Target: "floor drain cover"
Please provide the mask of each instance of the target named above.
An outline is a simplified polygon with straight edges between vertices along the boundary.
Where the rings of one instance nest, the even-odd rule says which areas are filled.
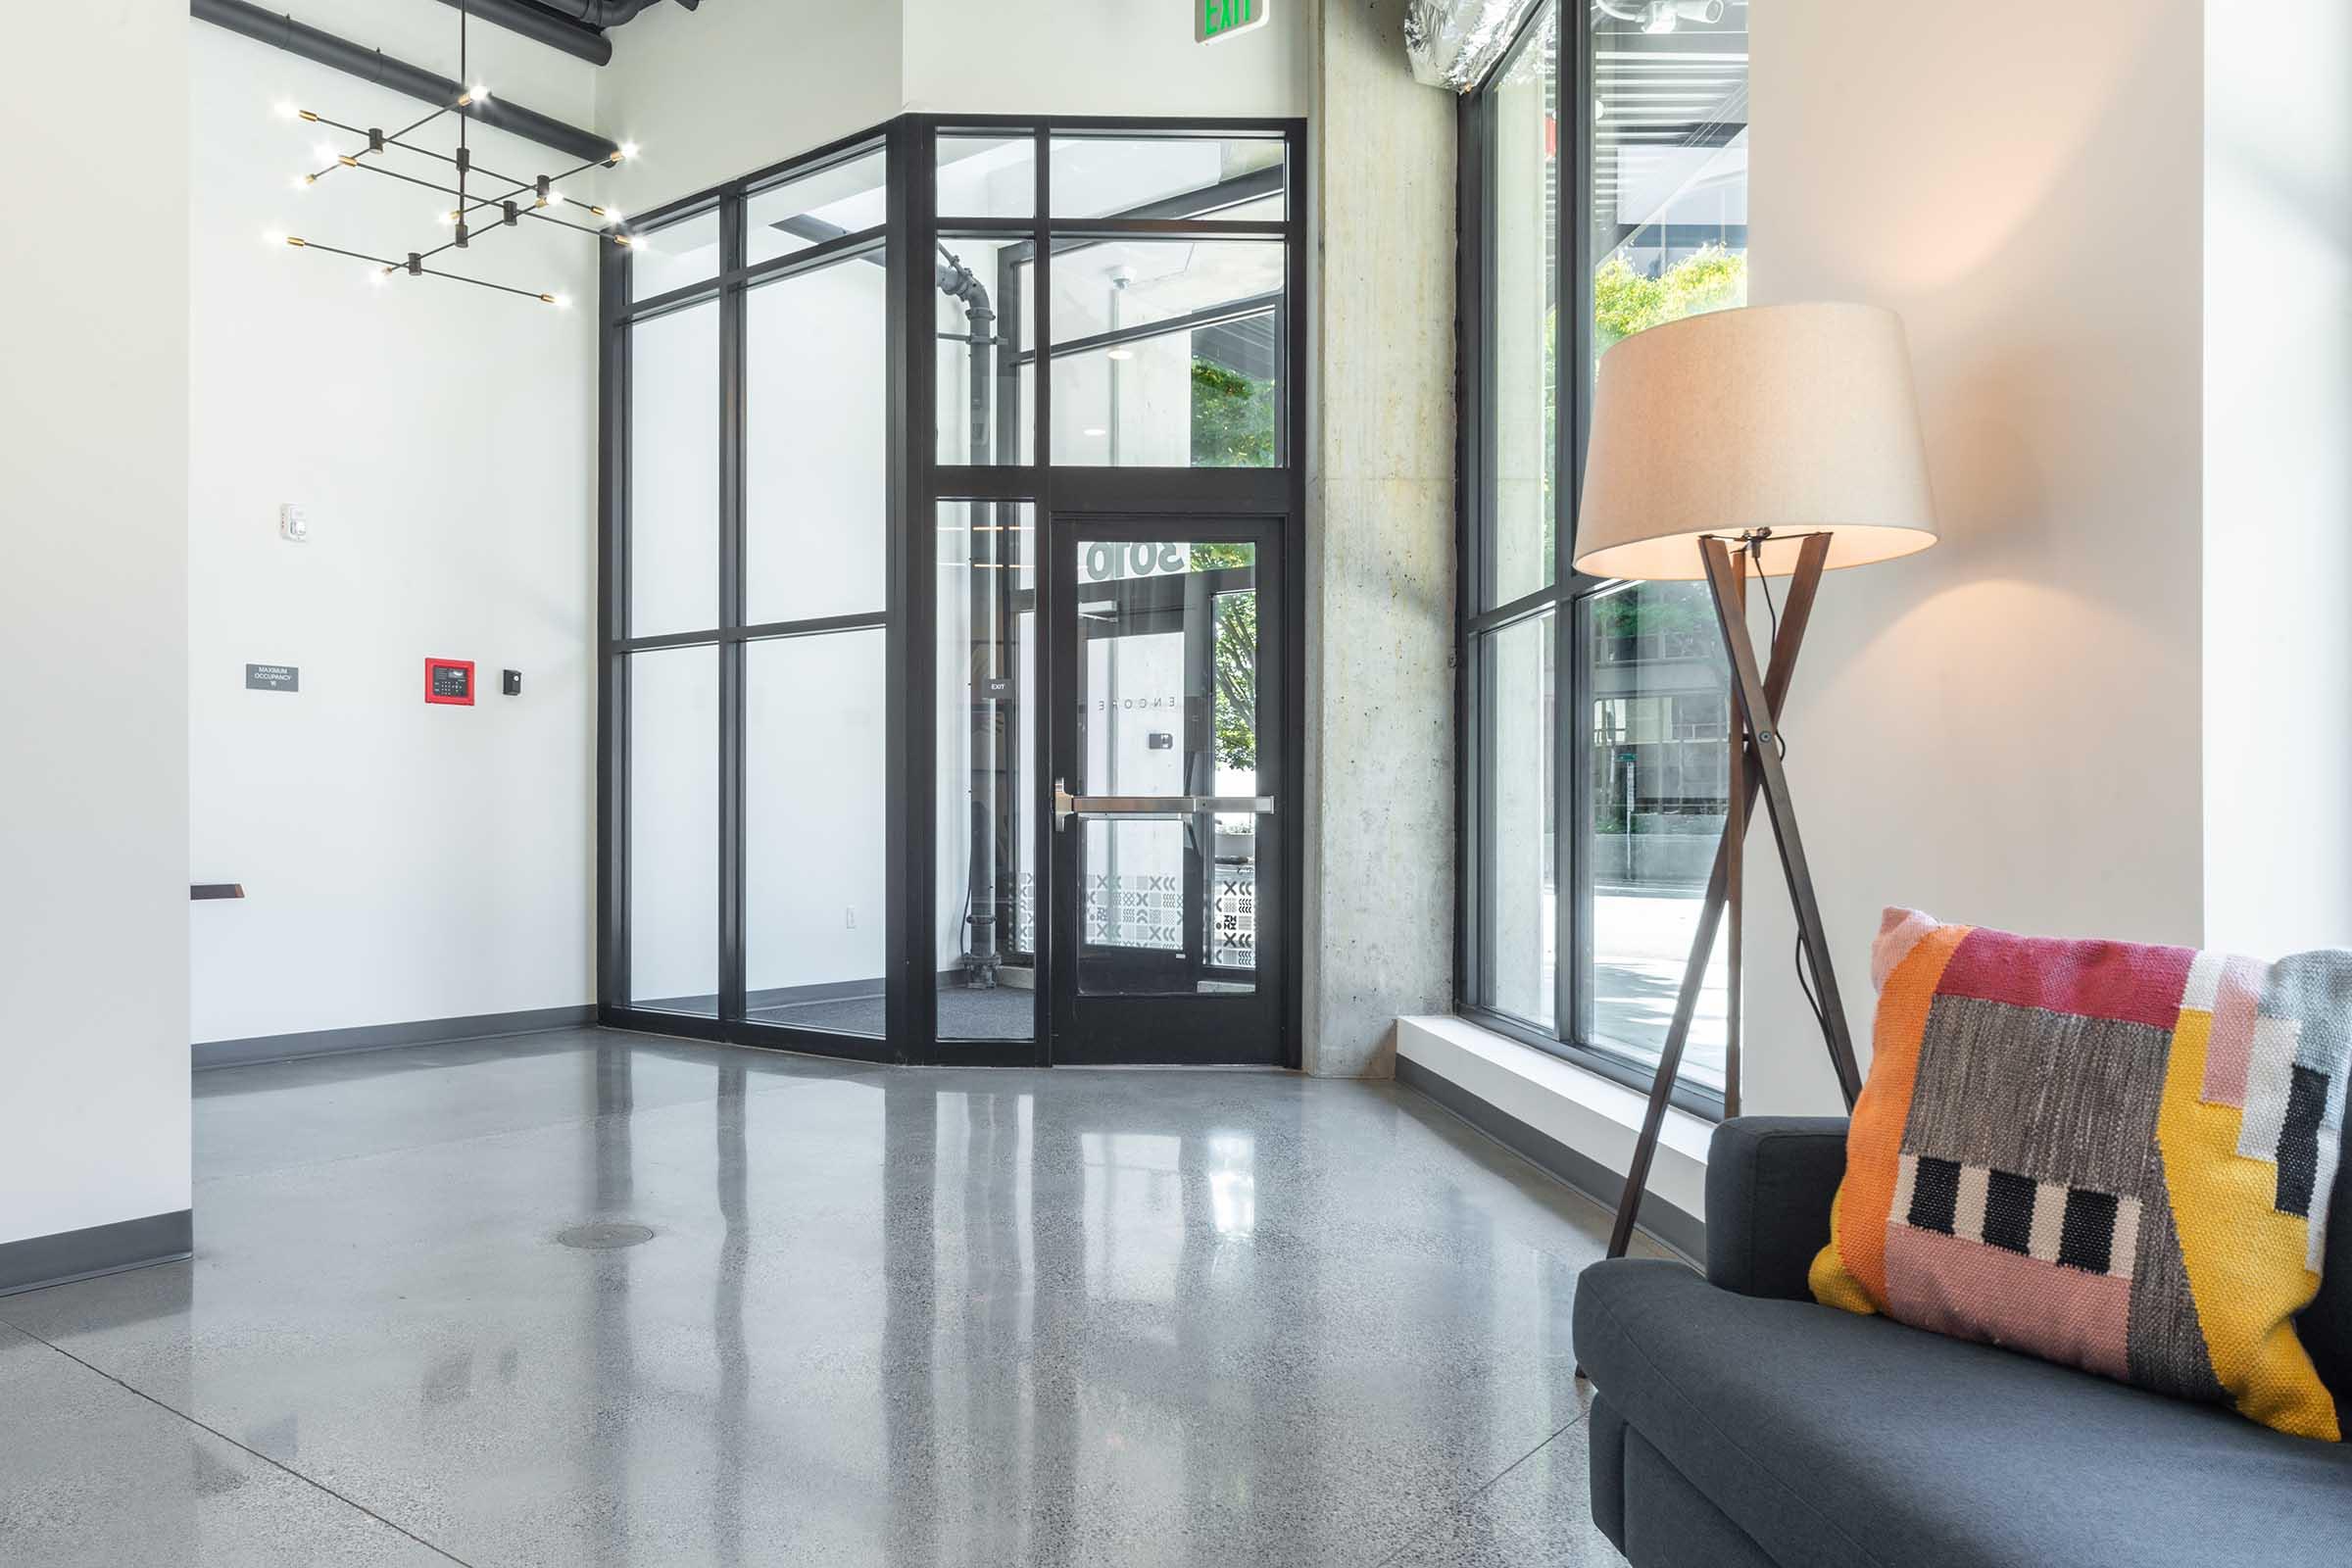
[[[656,1233],[652,1228],[638,1224],[619,1222],[593,1222],[564,1229],[555,1239],[564,1246],[584,1250],[612,1250],[632,1247],[651,1240]]]

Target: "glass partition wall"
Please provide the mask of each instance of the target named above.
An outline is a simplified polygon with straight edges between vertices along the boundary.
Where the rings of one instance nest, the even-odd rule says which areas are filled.
[[[1186,1059],[1297,1061],[1299,683],[1302,386],[1300,122],[908,117],[634,220],[603,270],[599,1012],[607,1024],[883,1060],[971,1063]]]

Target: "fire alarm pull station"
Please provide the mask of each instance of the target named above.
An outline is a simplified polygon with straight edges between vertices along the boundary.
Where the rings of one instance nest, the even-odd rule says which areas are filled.
[[[427,659],[425,665],[425,700],[428,704],[466,706],[472,706],[474,702],[473,685],[474,663],[469,661]]]

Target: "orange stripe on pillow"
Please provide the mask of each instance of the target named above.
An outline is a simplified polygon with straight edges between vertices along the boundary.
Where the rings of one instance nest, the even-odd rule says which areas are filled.
[[[1836,1244],[1846,1270],[1883,1311],[1887,1300],[1886,1254],[1887,1230],[1896,1185],[1901,1144],[1910,1109],[1925,1026],[1945,966],[1972,927],[1943,925],[1923,935],[1886,979],[1877,1009],[1869,1076],[1851,1118],[1846,1168],[1837,1200]]]

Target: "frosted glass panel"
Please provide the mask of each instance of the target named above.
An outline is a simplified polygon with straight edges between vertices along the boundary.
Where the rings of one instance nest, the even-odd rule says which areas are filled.
[[[628,771],[629,930],[629,995],[639,1008],[715,1016],[718,986],[718,650],[705,646],[652,651],[627,657],[630,711]]]
[[[640,322],[630,328],[629,568],[629,636],[646,636],[714,628],[718,621],[719,458],[718,306],[713,302]]]
[[[882,611],[886,604],[887,417],[886,271],[880,251],[755,288],[747,300],[746,618],[752,624]]]
[[[888,914],[885,894],[885,633],[878,629],[751,642],[746,649],[746,977],[748,1016],[758,1020],[868,1036],[884,1033],[883,983]]]

